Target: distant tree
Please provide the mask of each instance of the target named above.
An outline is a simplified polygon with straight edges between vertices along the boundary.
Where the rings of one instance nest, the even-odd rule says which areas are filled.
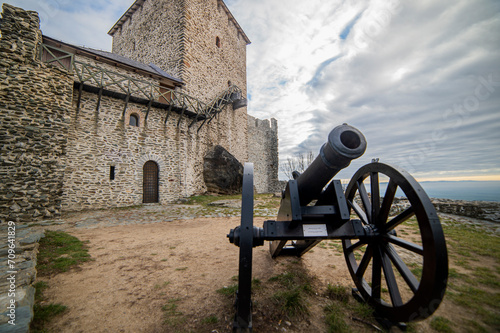
[[[315,157],[311,150],[307,153],[300,153],[292,157],[288,157],[285,161],[280,164],[280,171],[290,179],[294,179],[292,174],[295,170],[300,173],[304,172],[307,168],[314,160]]]

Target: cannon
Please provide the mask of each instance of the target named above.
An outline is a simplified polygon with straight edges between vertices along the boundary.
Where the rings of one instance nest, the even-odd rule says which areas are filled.
[[[252,332],[252,309],[251,292],[252,270],[252,249],[269,241],[270,254],[273,258],[284,255],[302,256],[323,240],[340,239],[348,269],[354,283],[353,294],[359,300],[367,303],[373,308],[375,316],[393,324],[426,319],[437,309],[444,296],[448,275],[448,260],[445,240],[439,218],[433,205],[424,190],[410,174],[399,168],[375,160],[356,171],[344,191],[341,181],[332,179],[340,170],[347,167],[352,160],[362,156],[366,148],[366,139],[360,131],[350,125],[344,124],[334,128],[329,134],[327,142],[321,147],[319,155],[303,173],[294,172],[283,193],[276,220],[265,220],[262,228],[253,225],[253,164],[246,163],[244,169],[242,197],[241,224],[228,232],[229,241],[239,247],[239,270],[233,327],[234,332]]]

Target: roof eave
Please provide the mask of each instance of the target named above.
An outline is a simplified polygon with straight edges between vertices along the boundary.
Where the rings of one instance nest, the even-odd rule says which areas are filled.
[[[148,75],[153,75],[159,78],[168,80],[173,82],[174,86],[182,86],[186,84],[181,80],[177,79],[173,77],[168,77],[164,76],[157,72],[147,71],[143,69],[132,66],[126,63],[124,63],[116,59],[111,58],[104,55],[91,52],[88,48],[81,47],[61,41],[47,36],[43,35],[43,38],[51,41],[54,43],[58,43],[76,51],[80,54],[84,54],[91,55],[96,57],[105,59],[110,62],[119,64],[125,68],[133,68]]]
[[[108,35],[114,36],[113,35],[126,21],[137,9],[141,7],[145,0],[136,0],[127,10],[113,26],[108,32]]]
[[[220,4],[227,14],[230,20],[231,21],[232,21],[235,26],[240,34],[241,34],[247,45],[251,43],[251,42],[248,37],[243,30],[230,11],[226,5],[223,0],[218,0],[218,4]]]

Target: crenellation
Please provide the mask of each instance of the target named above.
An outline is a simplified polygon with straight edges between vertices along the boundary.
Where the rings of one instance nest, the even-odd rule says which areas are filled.
[[[263,120],[248,116],[248,142],[252,149],[249,149],[249,160],[254,161],[254,178],[255,186],[258,192],[277,192],[281,190],[278,179],[278,143],[277,120],[273,118]]]

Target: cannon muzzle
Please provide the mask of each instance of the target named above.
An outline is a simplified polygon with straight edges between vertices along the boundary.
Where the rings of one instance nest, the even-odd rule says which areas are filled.
[[[329,134],[327,142],[321,147],[319,155],[301,175],[295,174],[297,182],[298,191],[300,195],[300,205],[303,206],[318,198],[322,190],[335,175],[341,170],[349,165],[352,160],[362,156],[366,149],[366,140],[362,133],[357,129],[346,124],[344,124],[334,128]]]

